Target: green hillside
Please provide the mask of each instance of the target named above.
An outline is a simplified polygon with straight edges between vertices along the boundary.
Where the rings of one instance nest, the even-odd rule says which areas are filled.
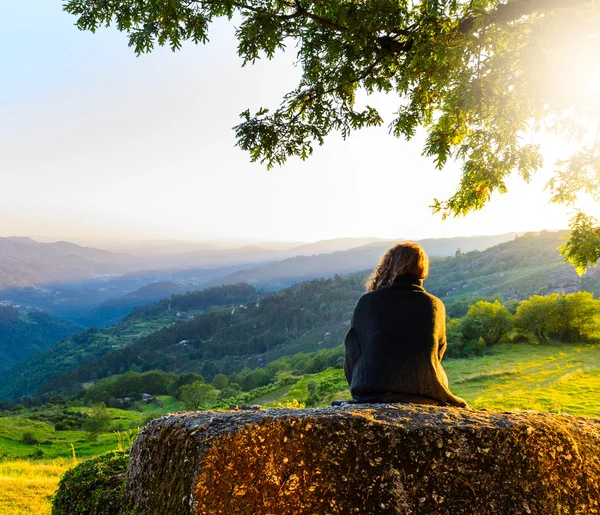
[[[582,277],[578,276],[571,265],[565,264],[557,249],[568,232],[553,232],[529,233],[508,242],[502,243],[484,251],[473,251],[456,257],[437,259],[432,264],[427,285],[429,291],[445,300],[454,300],[458,298],[479,295],[489,297],[497,295],[505,299],[524,299],[534,294],[569,293],[584,290],[598,293],[600,289],[600,276],[595,268]]]
[[[505,344],[495,347],[485,356],[469,359],[447,359],[444,363],[453,392],[467,400],[472,409],[533,410],[567,414],[600,417],[600,346],[587,344],[553,345]],[[85,407],[72,407],[49,405],[37,408],[0,412],[0,457],[9,458],[30,456],[39,453],[45,457],[70,457],[74,445],[77,456],[81,457],[99,453],[117,447],[119,437],[113,431],[126,432],[141,426],[149,419],[182,409],[182,404],[169,396],[157,397],[160,404],[142,404],[135,410],[108,409],[111,420],[107,430],[98,441],[91,441],[80,426],[92,409]],[[350,395],[342,370],[334,367],[316,374],[296,376],[290,384],[254,396],[246,397],[246,404],[260,404],[264,407],[285,405],[328,406],[332,400],[349,399]],[[22,436],[29,431],[38,443],[25,443]],[[73,424],[68,430],[65,423]]]
[[[83,328],[76,323],[54,317],[46,313],[39,311],[22,312],[13,306],[0,306],[0,371],[5,370],[60,341],[70,337],[74,334],[80,332]]]
[[[41,387],[40,393],[73,393],[80,385],[129,370],[143,371],[157,369],[175,373],[192,372],[201,373],[209,382],[216,373],[232,374],[247,368],[263,367],[277,358],[339,345],[342,341],[356,300],[364,291],[363,283],[368,271],[344,277],[303,283],[270,295],[260,294],[261,301],[238,306],[246,300],[223,299],[215,304],[227,307],[202,315],[203,308],[176,308],[172,301],[186,297],[176,296],[149,306],[136,308],[131,315],[118,324],[102,330],[91,329],[39,355],[4,377],[0,399],[33,394]],[[532,295],[585,289],[599,291],[600,277],[594,270],[579,278],[570,266],[564,264],[556,249],[564,233],[544,232],[525,235],[483,251],[457,252],[455,257],[433,259],[426,289],[444,299],[450,313],[464,313],[469,300],[478,295],[486,298],[523,299]],[[460,309],[454,309],[452,304],[457,301],[463,302]]]
[[[55,393],[72,394],[83,384],[129,370],[143,371],[156,369],[178,373],[193,372],[200,373],[210,382],[216,373],[232,374],[246,368],[252,369],[264,366],[280,357],[337,346],[343,341],[356,302],[364,290],[364,275],[353,275],[348,277],[306,282],[234,308],[216,310],[191,320],[165,327],[111,353],[82,363],[75,369],[54,377],[42,386],[40,393]],[[132,313],[139,318],[141,310],[153,311],[156,305],[145,308],[139,308]]]
[[[8,399],[32,394],[49,378],[59,373],[74,369],[82,363],[90,361],[124,348],[147,335],[165,327],[169,327],[182,320],[191,320],[212,307],[244,302],[256,296],[256,289],[247,285],[234,285],[217,288],[210,288],[201,292],[194,292],[182,295],[175,295],[169,300],[165,300],[147,307],[135,308],[131,314],[120,322],[105,329],[91,328],[57,344],[39,353],[20,365],[4,372],[0,377],[0,399]],[[93,380],[97,377],[93,376],[88,380]]]

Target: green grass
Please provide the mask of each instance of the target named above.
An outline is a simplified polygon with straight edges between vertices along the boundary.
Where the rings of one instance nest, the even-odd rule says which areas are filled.
[[[149,416],[157,417],[167,413],[173,413],[184,409],[183,403],[172,396],[157,396],[157,399],[163,406],[158,405],[153,403],[147,404],[140,403],[140,408],[146,418]]]
[[[485,408],[501,410],[530,410],[600,417],[600,345],[548,345],[508,344],[494,347],[488,355],[472,359],[444,360],[444,366],[449,377],[451,389],[454,393],[466,399],[472,408]],[[295,399],[304,403],[308,396],[308,382],[314,381],[326,391],[318,406],[328,406],[332,400],[349,399],[350,395],[342,369],[330,369],[324,372],[303,377],[286,391],[275,391],[268,397],[254,399],[251,403],[261,403],[265,406],[273,406]]]
[[[472,408],[485,408],[503,410],[534,410],[600,417],[600,345],[546,345],[508,344],[494,347],[489,354],[479,358],[443,361],[448,374],[452,391],[467,400]],[[89,442],[83,431],[55,431],[53,426],[42,421],[43,412],[26,412],[0,417],[0,457],[9,457],[12,461],[0,461],[0,514],[49,513],[49,500],[60,476],[72,464],[71,443],[74,447],[77,458],[85,458],[118,448],[118,436],[113,432],[104,433],[98,442]],[[249,402],[272,406],[306,402],[309,395],[309,383],[314,382],[321,396],[320,406],[328,406],[333,399],[349,399],[350,395],[342,369],[329,369],[323,372],[302,377],[296,383],[279,388]],[[159,397],[162,407],[153,404],[141,405],[142,412],[108,409],[112,417],[111,429],[140,426],[150,417],[154,417],[181,409],[181,403],[172,397]],[[17,461],[34,453],[37,449],[41,449],[45,458],[64,458],[52,461]],[[30,431],[41,443],[37,445],[25,445],[22,440],[24,431]],[[87,413],[91,408],[73,408]],[[34,413],[37,420],[27,419]]]
[[[287,396],[285,395],[290,391],[294,385],[293,384],[289,384],[276,389],[264,395],[255,398],[251,400],[250,404],[257,404],[262,406],[266,406],[274,404],[278,402],[282,402],[282,399]]]
[[[109,430],[101,435],[98,441],[89,441],[85,432],[77,430],[57,431],[50,419],[65,409],[61,407],[50,407],[28,410],[19,413],[3,412],[0,417],[0,459],[26,458],[42,451],[44,459],[49,459],[62,457],[67,458],[72,456],[72,444],[78,458],[84,458],[115,449],[118,443],[118,432],[125,433],[143,426],[151,419],[183,409],[182,403],[172,396],[158,396],[158,400],[162,405],[140,403],[140,411],[134,411],[106,408],[111,417]],[[35,445],[25,444],[22,437],[25,432],[30,432],[39,443]],[[89,414],[93,409],[89,407],[77,407],[70,410]]]
[[[498,346],[491,355],[469,360],[448,360],[444,365],[448,374],[453,392],[465,398],[473,408],[484,408],[504,410],[523,409],[600,417],[600,345],[533,345],[519,344]]]

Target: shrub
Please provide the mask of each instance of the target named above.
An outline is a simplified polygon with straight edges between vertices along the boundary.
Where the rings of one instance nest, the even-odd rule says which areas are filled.
[[[35,436],[31,431],[27,431],[23,433],[22,439],[23,443],[30,445],[35,445],[39,443],[38,439]]]
[[[42,449],[38,448],[33,452],[27,456],[35,460],[40,460],[45,458],[46,457]]]
[[[52,515],[75,515],[79,514],[108,515],[114,515],[131,512],[124,495],[125,477],[129,456],[128,452],[120,451],[114,451],[86,461],[66,472],[61,480],[53,502]]]
[[[473,340],[478,341],[482,338],[486,345],[493,345],[505,338],[513,326],[512,314],[497,300],[492,303],[485,301],[480,301],[469,307],[466,315],[461,320],[460,331],[465,341]]]
[[[515,323],[516,328],[519,333],[531,337],[540,343],[561,342],[597,341],[600,337],[600,301],[593,298],[593,294],[588,292],[580,292],[576,293],[559,295],[555,293],[548,296],[534,295],[525,301],[521,302],[516,312]]]
[[[450,358],[470,358],[483,355],[486,351],[485,343],[483,340],[475,339],[465,339],[462,334],[460,329],[461,325],[461,319],[450,319],[447,324],[447,349],[445,357]]]

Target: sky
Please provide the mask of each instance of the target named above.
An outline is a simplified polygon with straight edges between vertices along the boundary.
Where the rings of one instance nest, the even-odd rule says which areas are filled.
[[[178,53],[162,48],[136,58],[124,35],[111,28],[94,34],[81,32],[73,25],[75,18],[61,11],[60,3],[44,0],[0,1],[0,16],[4,21],[0,41],[0,236],[27,236],[62,239],[89,238],[175,239],[192,240],[244,238],[262,240],[309,241],[339,237],[428,238],[567,228],[570,213],[564,206],[547,205],[549,196],[543,189],[552,172],[551,162],[565,149],[559,140],[545,140],[548,166],[527,186],[518,178],[509,181],[509,194],[495,196],[485,209],[463,218],[443,220],[428,209],[434,197],[445,199],[452,194],[459,178],[459,163],[452,163],[442,171],[435,170],[431,160],[421,156],[423,133],[409,143],[396,139],[383,127],[359,131],[345,141],[335,134],[306,161],[292,159],[284,166],[268,171],[235,146],[233,129],[243,109],[276,108],[282,95],[294,87],[299,76],[292,51],[244,68],[237,56],[233,24],[221,20],[213,26],[208,46],[187,44]],[[389,97],[369,98],[389,123],[399,100]]]

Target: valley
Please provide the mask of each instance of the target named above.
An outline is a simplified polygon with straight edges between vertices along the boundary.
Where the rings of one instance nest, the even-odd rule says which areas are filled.
[[[236,406],[293,407],[321,407],[350,396],[342,368],[344,354],[343,341],[357,299],[362,295],[367,275],[387,243],[374,242],[358,248],[312,256],[301,256],[241,269],[181,270],[164,275],[130,273],[102,283],[127,285],[125,294],[87,305],[73,319],[104,322],[104,327],[82,326],[6,300],[0,310],[4,322],[23,328],[65,330],[50,336],[62,341],[30,350],[19,344],[22,352],[0,372],[0,466],[4,466],[6,497],[14,513],[19,513],[18,492],[27,492],[42,513],[49,513],[48,495],[60,474],[49,474],[45,486],[31,487],[42,467],[63,471],[76,462],[116,448],[128,448],[138,429],[155,417],[185,409],[229,409]],[[587,302],[600,321],[600,308],[586,297],[568,297],[580,291],[600,292],[600,277],[593,270],[579,278],[555,251],[564,234],[544,232],[524,235],[483,250],[444,247],[449,254],[433,258],[425,288],[444,300],[449,315],[448,350],[444,363],[453,391],[476,409],[531,410],[600,417],[597,392],[600,387],[600,337],[589,324],[572,333],[584,336],[578,340],[541,342],[518,321],[519,306],[536,295],[557,294],[557,302]],[[478,316],[473,306],[498,304],[512,320],[498,344],[486,344],[486,332],[473,333],[466,319]],[[73,288],[72,307],[84,289]],[[15,342],[14,333],[5,332],[5,342]],[[220,270],[221,280],[210,276]],[[69,301],[62,305],[71,314]],[[33,333],[23,332],[30,341]]]

